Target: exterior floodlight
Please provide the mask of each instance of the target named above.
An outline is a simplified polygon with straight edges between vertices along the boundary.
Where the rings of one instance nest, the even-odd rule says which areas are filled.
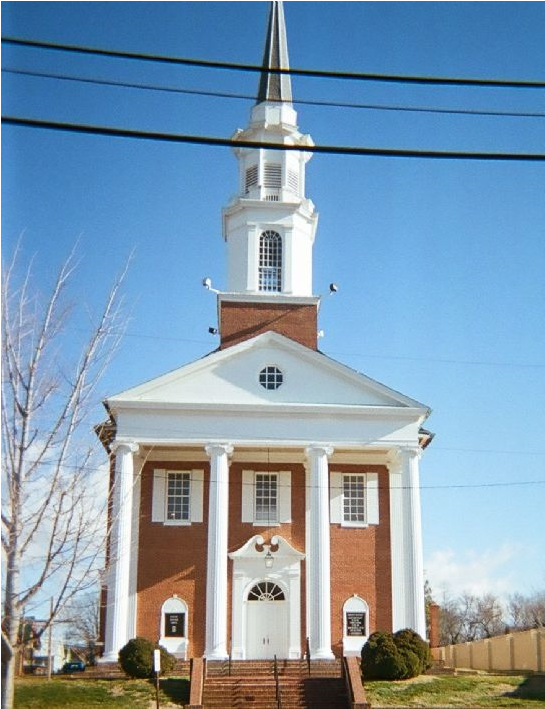
[[[330,294],[336,293],[338,289],[337,285],[334,283],[330,283],[329,288]]]
[[[324,337],[324,330],[322,329],[317,332],[317,337],[319,338]]]
[[[213,327],[209,327],[208,330],[209,334],[214,335],[218,334],[218,329]]]
[[[212,287],[212,281],[210,277],[205,277],[202,281],[202,286],[211,292],[218,294],[219,294],[220,291]]]

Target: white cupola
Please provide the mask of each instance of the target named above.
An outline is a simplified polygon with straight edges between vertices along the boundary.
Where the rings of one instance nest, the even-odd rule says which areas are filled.
[[[279,68],[289,68],[286,32],[282,2],[272,2],[257,100],[252,110],[249,126],[234,133],[233,140],[254,141],[283,145],[300,146],[301,150],[235,147],[234,152],[239,164],[239,189],[223,212],[223,233],[227,248],[227,287],[224,296],[229,298],[244,295],[246,300],[275,298],[280,300],[312,297],[312,250],[318,218],[312,201],[305,197],[305,166],[312,155],[304,149],[314,144],[309,136],[300,133],[296,123],[297,115],[292,104],[290,75],[274,72]]]

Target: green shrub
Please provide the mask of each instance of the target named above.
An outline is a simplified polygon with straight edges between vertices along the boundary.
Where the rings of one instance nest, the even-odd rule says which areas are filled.
[[[383,632],[375,632],[369,638],[362,650],[362,657],[361,668],[364,679],[381,679],[388,680],[401,679],[405,677],[408,671],[405,659],[398,649],[391,633]]]
[[[160,649],[161,657],[161,673],[170,671],[174,668],[176,661],[175,657],[162,647],[145,638],[138,637],[128,641],[128,642],[119,652],[119,663],[124,672],[132,678],[149,678],[154,676],[154,649]]]
[[[423,673],[431,666],[430,652],[427,643],[416,633],[408,628],[394,634],[387,632],[374,632],[362,649],[361,662],[362,676],[366,679],[399,680],[411,678]]]
[[[431,654],[428,643],[421,638],[421,636],[411,629],[407,628],[396,632],[394,635],[394,640],[399,649],[403,652],[412,652],[418,657],[419,663],[419,671],[415,674],[422,674],[432,666],[432,661]]]

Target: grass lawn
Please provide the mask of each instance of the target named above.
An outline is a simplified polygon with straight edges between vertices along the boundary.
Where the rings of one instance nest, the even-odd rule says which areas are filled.
[[[22,678],[16,681],[15,696],[15,709],[53,709],[71,707],[130,707],[137,709],[155,706],[155,686],[153,682],[142,680],[92,680],[54,678],[50,681],[34,678]],[[167,678],[160,681],[160,703],[162,709],[182,706],[189,701],[189,680],[185,678]]]
[[[465,675],[450,676],[446,675],[439,676],[425,675],[409,680],[396,682],[374,681],[365,682],[366,694],[374,709],[399,706],[412,707],[537,707],[545,705],[545,676]]]

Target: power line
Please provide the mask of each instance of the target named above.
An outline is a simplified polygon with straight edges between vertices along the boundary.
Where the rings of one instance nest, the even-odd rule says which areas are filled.
[[[364,353],[349,353],[345,352],[331,351],[330,353],[337,356],[360,357],[365,358],[395,360],[422,362],[430,362],[444,364],[459,364],[481,366],[487,366],[515,368],[544,368],[545,364],[541,363],[502,362],[500,361],[468,360],[444,358],[413,357],[407,356],[383,355]]]
[[[376,354],[357,352],[341,352],[333,350],[321,351],[326,357],[337,356],[358,357],[356,358],[402,361],[411,361],[421,363],[432,363],[496,367],[517,368],[545,368],[545,363],[519,362],[509,362],[478,360],[469,360],[450,358],[416,357],[397,355]],[[159,342],[163,341],[174,342],[182,342],[210,346],[210,339],[195,339],[172,336],[142,333],[131,331],[124,331],[123,336],[129,338],[145,339]],[[83,328],[72,327],[71,330],[81,332],[88,332]]]
[[[356,72],[345,72],[326,70],[283,68],[276,69],[270,73],[320,78],[398,83],[502,88],[545,88],[545,82],[534,81],[451,77],[433,77],[402,75],[392,75]],[[263,73],[263,66],[239,63],[194,59],[108,49],[24,39],[15,37],[6,36],[2,38],[2,43],[33,48],[103,56],[114,58],[173,64],[197,67]]]
[[[419,489],[423,490],[430,489],[482,488],[499,487],[528,486],[541,485],[545,484],[545,480],[534,480],[518,481],[511,480],[499,482],[435,485],[420,485]],[[88,472],[109,472],[109,462],[106,460],[102,466],[83,466],[75,464],[63,464],[62,467],[66,469],[84,470]],[[318,486],[308,483],[293,482],[293,479],[289,484],[285,484],[278,481],[277,488],[304,489],[314,489]],[[379,490],[402,490],[413,489],[409,486],[397,485],[378,485]],[[277,468],[279,464],[274,462],[270,464],[259,462],[255,462],[256,467],[266,467],[272,465],[271,473],[278,472]],[[243,487],[254,487],[254,483],[246,483],[241,479],[236,483]],[[145,462],[157,466],[164,462],[153,458]],[[56,461],[41,461],[40,466],[57,465]],[[233,485],[233,481],[230,480],[221,484]],[[373,467],[363,461],[362,464],[366,467]],[[335,464],[329,464],[332,471],[335,467]],[[38,461],[29,461],[29,465],[36,463]],[[180,461],[178,464],[183,467],[184,463]],[[212,480],[208,482],[212,485]]]
[[[541,162],[545,161],[545,154],[527,153],[495,153],[421,150],[374,148],[368,148],[348,146],[311,146],[289,145],[259,141],[237,140],[214,137],[166,133],[51,121],[10,116],[2,116],[2,123],[15,126],[53,130],[92,135],[100,135],[109,137],[126,138],[222,147],[279,150],[356,156],[434,159],[493,161],[520,161]]]
[[[177,87],[84,77],[56,73],[6,68],[1,68],[2,72],[18,75],[114,87],[127,88],[141,90],[239,100],[246,100],[255,101],[255,95],[230,92],[210,91]],[[499,111],[472,109],[449,109],[421,106],[412,107],[408,106],[329,101],[314,99],[294,99],[294,104],[325,107],[358,109],[397,112],[405,112],[495,117],[545,118],[545,113],[533,112]]]

